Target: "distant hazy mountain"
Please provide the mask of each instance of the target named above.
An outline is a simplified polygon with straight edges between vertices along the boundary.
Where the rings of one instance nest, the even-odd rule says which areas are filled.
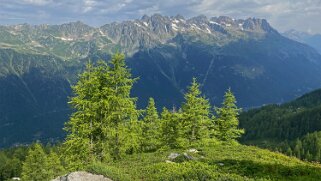
[[[283,35],[289,38],[299,42],[304,43],[314,48],[321,54],[321,34],[311,34],[294,30],[290,30],[288,31],[283,33]]]
[[[91,27],[80,22],[76,22],[60,25],[43,25],[33,26],[28,24],[8,26],[0,26],[0,147],[18,143],[29,142],[35,139],[54,139],[63,137],[62,127],[70,112],[67,102],[68,98],[71,94],[70,86],[77,80],[77,76],[82,70],[87,60],[95,61],[99,59],[108,60],[111,54],[116,51],[126,52],[127,56],[127,61],[132,71],[133,75],[140,78],[133,91],[133,95],[139,97],[138,103],[141,108],[146,105],[147,99],[151,96],[155,98],[159,107],[166,106],[179,106],[184,91],[186,87],[195,76],[202,85],[203,91],[213,104],[220,104],[224,91],[231,86],[237,97],[239,105],[246,108],[258,106],[268,103],[280,103],[298,96],[308,91],[321,87],[321,56],[313,48],[284,37],[271,27],[267,21],[263,19],[249,18],[245,20],[237,20],[227,17],[217,17],[209,18],[202,16],[186,19],[181,16],[169,17],[156,14],[150,17],[145,16],[138,20],[111,23],[97,28]]]

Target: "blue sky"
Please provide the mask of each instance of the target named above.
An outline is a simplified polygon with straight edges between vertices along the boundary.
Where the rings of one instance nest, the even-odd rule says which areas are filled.
[[[251,17],[264,18],[268,20],[272,26],[282,32],[291,29],[313,33],[321,33],[321,0],[0,0],[0,24],[18,24],[22,23],[37,24],[60,24],[79,20],[87,24],[94,26],[100,26],[115,21],[135,19],[139,18],[145,14],[150,15],[155,13],[159,13],[165,15],[172,16],[180,14],[188,18],[202,14],[210,17],[215,16],[226,15],[235,18],[244,18]]]

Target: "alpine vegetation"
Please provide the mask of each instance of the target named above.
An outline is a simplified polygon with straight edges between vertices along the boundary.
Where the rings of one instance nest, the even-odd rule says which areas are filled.
[[[44,181],[56,178],[61,180],[61,175],[75,171],[86,171],[96,174],[103,175],[113,180],[317,180],[321,177],[320,165],[306,162],[277,153],[249,146],[240,145],[237,141],[244,132],[239,126],[238,117],[240,110],[236,105],[236,99],[230,88],[226,91],[221,107],[213,107],[201,91],[201,87],[196,78],[193,78],[184,95],[184,99],[181,106],[169,108],[164,107],[160,113],[157,109],[157,102],[151,97],[144,110],[138,109],[136,105],[138,98],[131,96],[132,87],[140,79],[132,77],[130,70],[125,64],[125,54],[115,53],[109,62],[99,61],[95,63],[88,63],[84,72],[79,75],[78,81],[73,87],[73,96],[69,99],[69,103],[73,110],[68,122],[65,123],[66,138],[63,142],[53,146],[49,145],[44,146],[38,143],[28,147],[21,147],[13,148],[0,152],[0,180],[7,180],[17,176],[24,180]]]
[[[89,164],[96,161],[115,160],[121,159],[126,155],[135,153],[155,151],[159,149],[172,148],[181,148],[200,145],[211,140],[216,140],[229,141],[237,139],[244,132],[238,129],[238,119],[237,121],[238,110],[235,104],[235,98],[230,90],[227,91],[222,108],[216,109],[217,119],[213,114],[211,106],[209,102],[202,94],[200,90],[200,86],[195,77],[184,96],[185,100],[180,110],[175,108],[169,110],[165,107],[160,114],[156,110],[154,98],[150,98],[146,110],[138,110],[136,107],[137,98],[129,96],[133,85],[138,79],[132,77],[130,72],[125,63],[125,55],[116,53],[108,64],[100,60],[96,65],[89,63],[85,71],[81,74],[78,82],[73,88],[74,96],[71,98],[69,103],[75,110],[66,124],[65,129],[68,134],[66,140],[62,146],[64,151],[65,161],[67,168],[72,170],[83,169]]]

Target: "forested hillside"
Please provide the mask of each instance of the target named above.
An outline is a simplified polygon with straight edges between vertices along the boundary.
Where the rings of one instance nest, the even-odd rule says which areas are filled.
[[[320,133],[321,129],[321,90],[316,90],[301,97],[291,102],[279,105],[270,105],[244,112],[240,116],[240,123],[241,127],[247,130],[245,134],[241,139],[243,143],[256,145],[274,150],[280,151],[289,155],[297,156],[299,158],[316,161],[320,161],[321,141]]]

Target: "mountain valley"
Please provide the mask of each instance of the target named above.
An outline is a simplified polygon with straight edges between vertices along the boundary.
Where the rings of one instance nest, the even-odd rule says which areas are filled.
[[[135,84],[132,92],[133,96],[139,97],[138,106],[144,108],[149,97],[154,97],[158,104],[158,108],[167,107],[179,107],[186,87],[194,76],[201,84],[201,88],[210,102],[216,105],[220,104],[225,90],[231,88],[235,93],[240,107],[247,109],[271,103],[280,103],[290,100],[315,89],[321,87],[321,56],[317,51],[310,47],[284,37],[271,27],[267,21],[263,19],[250,18],[243,20],[236,20],[225,16],[208,18],[204,16],[199,16],[187,19],[179,15],[172,17],[157,14],[150,16],[143,16],[141,19],[107,24],[98,28],[92,27],[80,22],[76,22],[59,25],[30,25],[26,24],[5,26],[0,27],[0,147],[28,143],[38,139],[48,141],[61,140],[64,135],[62,130],[63,124],[67,121],[71,111],[67,103],[71,93],[71,86],[75,84],[86,63],[95,62],[100,59],[108,61],[112,53],[119,51],[126,54],[128,63],[134,77],[139,77],[139,81]]]

